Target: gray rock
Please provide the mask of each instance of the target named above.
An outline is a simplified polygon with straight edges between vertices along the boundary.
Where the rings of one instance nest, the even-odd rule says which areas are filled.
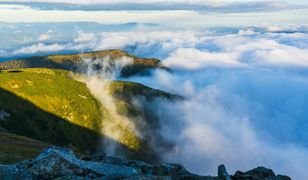
[[[120,177],[127,177],[140,174],[140,170],[138,169],[126,166],[120,166],[111,164],[103,163],[88,161],[84,161],[76,158],[75,154],[70,150],[62,148],[56,147],[49,147],[38,156],[35,160],[31,161],[25,161],[14,165],[6,166],[1,166],[1,177],[9,178],[12,177],[18,177],[21,175],[25,176],[31,175],[36,177],[40,179],[49,179],[64,176],[78,176],[85,177],[90,174],[96,177],[111,177],[115,176]]]
[[[107,154],[101,153],[97,154],[95,154],[91,156],[81,156],[80,159],[86,161],[102,162],[105,160],[107,156],[105,155]]]
[[[126,160],[125,159],[120,157],[115,157],[109,156],[105,158],[104,162],[116,165],[122,165],[126,163]]]
[[[4,110],[0,110],[0,120],[5,121],[7,120],[5,119],[11,116],[11,115],[5,111]]]
[[[23,161],[12,165],[0,165],[0,180],[10,180],[20,179],[24,180],[39,179],[74,180],[88,180],[92,179],[99,180],[116,180],[120,179],[133,180],[200,180],[280,180],[292,180],[289,177],[281,175],[275,176],[275,173],[270,169],[259,167],[246,172],[237,171],[234,175],[230,177],[224,165],[220,165],[218,168],[218,177],[206,176],[201,176],[193,174],[186,170],[184,166],[180,164],[163,163],[156,166],[140,161],[128,161],[125,159],[117,157],[106,157],[105,155],[83,156],[79,160],[71,150],[57,147],[49,147],[39,155],[36,159]]]
[[[234,180],[291,180],[291,178],[287,176],[279,175],[276,176],[274,172],[270,169],[263,167],[258,167],[256,168],[246,172],[237,171],[232,178]]]
[[[140,169],[143,174],[152,174],[153,172],[153,168],[154,166],[150,164],[146,163],[142,161],[133,160],[131,161],[127,161],[125,165],[132,167],[134,167]]]
[[[186,176],[193,175],[188,171],[187,171],[183,165],[179,164],[173,164],[163,163],[158,166],[154,166],[153,169],[153,173],[154,175],[163,176],[172,176],[173,178],[176,177]]]
[[[231,180],[231,179],[224,165],[220,165],[218,168],[218,178],[222,179],[223,180]]]
[[[3,180],[17,179],[18,175],[18,171],[16,167],[15,166],[1,165],[0,166],[0,177],[2,177],[5,179]]]
[[[276,180],[291,180],[291,178],[287,176],[283,175],[277,175]]]
[[[140,175],[142,176],[137,176],[129,177],[122,180],[172,180],[172,177],[168,176],[161,176],[145,175]]]
[[[17,164],[12,164],[14,165],[0,165],[0,174],[1,180],[13,180],[18,179],[27,180],[31,180],[35,178],[35,176],[28,172],[23,169],[19,169]]]

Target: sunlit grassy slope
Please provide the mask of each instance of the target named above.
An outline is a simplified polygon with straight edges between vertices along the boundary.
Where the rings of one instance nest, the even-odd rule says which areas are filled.
[[[67,120],[74,124],[91,129],[96,130],[100,130],[100,113],[98,110],[99,105],[87,89],[86,85],[71,78],[67,71],[46,69],[23,69],[25,70],[13,71],[5,71],[0,74],[0,87],[32,103],[43,110],[51,113],[59,117]]]
[[[145,139],[140,139],[133,130],[118,122],[115,122],[108,109],[95,99],[85,84],[74,79],[73,73],[65,70],[60,70],[40,68],[16,69],[0,71],[0,113],[6,112],[6,116],[0,118],[0,131],[4,131],[32,138],[38,140],[62,146],[68,146],[79,151],[84,152],[92,151],[101,146],[101,137],[109,138],[108,132],[101,131],[106,124],[112,124],[113,131],[121,132],[122,136],[117,139],[111,139],[111,141],[121,144],[128,149],[128,153],[135,157],[137,152],[141,158],[151,156],[151,151]],[[131,117],[138,117],[144,114],[130,103],[129,99],[136,95],[148,98],[159,97],[172,98],[174,96],[139,84],[128,82],[120,81],[118,82],[112,82],[109,88],[110,94],[115,97],[115,102],[118,113],[124,116]]]
[[[82,151],[94,150],[99,142],[99,136],[102,115],[100,114],[98,102],[93,97],[90,93],[85,84],[74,80],[69,76],[69,72],[60,70],[42,69],[27,69],[25,70],[13,70],[0,72],[0,110],[8,114],[0,120],[0,127],[5,131],[21,135],[48,142],[54,144],[64,146],[71,146]]]

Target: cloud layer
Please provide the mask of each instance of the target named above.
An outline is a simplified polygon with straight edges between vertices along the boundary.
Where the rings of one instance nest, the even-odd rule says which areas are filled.
[[[34,42],[3,54],[8,56],[21,55],[26,55],[44,52],[73,51],[86,51],[112,49],[122,49],[140,56],[153,56],[164,60],[165,65],[177,69],[201,70],[210,67],[239,68],[284,67],[298,67],[300,68],[308,66],[308,46],[306,29],[299,25],[296,32],[296,27],[273,27],[264,28],[258,27],[251,27],[240,29],[233,29],[234,33],[229,33],[230,29],[227,28],[219,33],[217,33],[217,29],[205,31],[148,31],[116,32],[110,32],[96,33],[80,31],[72,36],[73,40],[66,40],[69,42],[59,42],[53,43],[52,32],[40,34],[36,43]]]
[[[0,3],[25,4],[29,5],[36,8],[47,10],[47,9],[76,10],[116,10],[185,10],[208,11],[226,11],[239,12],[262,11],[268,11],[290,9],[300,9],[304,8],[301,0],[296,2],[292,1],[278,0],[274,1],[254,0],[245,1],[225,0],[218,1],[212,0],[150,0],[146,1],[138,0],[113,0],[89,0],[81,1],[47,0],[0,0]],[[300,3],[303,6],[299,6]]]
[[[305,110],[308,100],[307,92],[308,88],[307,72],[307,34],[299,32],[287,33],[272,33],[275,28],[267,27],[271,31],[264,32],[249,28],[240,30],[233,34],[219,34],[207,32],[165,32],[140,34],[129,42],[130,33],[109,34],[108,38],[119,38],[113,43],[102,43],[114,47],[122,48],[143,56],[154,56],[162,58],[164,64],[173,69],[173,73],[162,71],[155,71],[152,77],[140,77],[128,79],[173,93],[180,94],[187,98],[184,102],[174,103],[158,100],[152,104],[153,112],[160,116],[163,125],[161,133],[176,144],[174,151],[165,155],[166,161],[181,162],[194,172],[209,174],[215,173],[218,165],[224,162],[232,173],[239,169],[246,170],[261,165],[273,168],[276,172],[289,175],[294,179],[304,179],[306,175],[303,167],[307,167],[308,135],[305,130],[308,126],[306,120],[308,116]],[[279,32],[284,28],[280,27]]]

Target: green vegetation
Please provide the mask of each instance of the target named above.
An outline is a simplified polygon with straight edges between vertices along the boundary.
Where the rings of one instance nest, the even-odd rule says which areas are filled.
[[[128,101],[137,96],[144,96],[147,100],[151,100],[158,97],[162,98],[171,99],[181,99],[183,98],[177,95],[173,95],[159,90],[153,89],[138,83],[123,81],[115,81],[110,85],[109,89],[112,95],[120,99]]]
[[[0,62],[0,70],[16,69],[25,68],[44,68],[61,69],[74,71],[78,71],[78,69],[82,64],[82,58],[88,58],[92,59],[109,57],[113,60],[117,60],[118,58],[125,57],[129,57],[133,59],[133,64],[125,67],[121,70],[121,75],[125,77],[131,76],[137,74],[147,75],[149,72],[148,70],[156,68],[164,68],[159,60],[154,58],[139,58],[122,51],[118,50],[107,50],[105,51],[100,51],[92,52],[81,54],[55,55],[45,56],[39,56],[14,60],[7,61],[3,62]]]
[[[49,144],[39,141],[35,140],[25,137],[7,133],[1,132],[0,133],[0,163],[9,164],[18,162],[22,160],[35,158],[42,150],[49,146]]]
[[[0,74],[0,88],[8,91],[30,102],[43,110],[68,121],[72,123],[93,130],[100,131],[101,117],[99,110],[99,106],[97,102],[90,93],[85,84],[71,78],[69,72],[61,70],[41,69],[25,69],[18,72],[10,70],[11,71],[5,71]]]
[[[18,154],[19,150],[16,144],[11,145],[9,140],[5,140],[1,141],[0,152],[0,161],[7,162],[13,162],[20,159],[32,157],[48,143],[56,145],[69,147],[80,152],[91,153],[102,147],[102,138],[117,144],[126,155],[135,159],[144,159],[151,160],[155,159],[155,154],[148,144],[147,137],[139,138],[132,129],[114,118],[108,108],[98,102],[84,83],[76,80],[74,73],[65,70],[61,70],[41,68],[29,68],[25,69],[13,69],[0,71],[0,113],[5,113],[5,116],[0,116],[0,131],[16,134],[38,140],[46,143],[38,144],[37,150],[33,141],[25,141],[19,151],[25,153],[17,155],[15,159],[6,159],[3,157],[9,153],[8,149],[12,149],[12,153]],[[138,117],[142,117],[148,123],[155,122],[146,113],[142,112],[131,103],[131,99],[136,96],[143,96],[149,100],[155,97],[160,97],[171,99],[179,97],[135,83],[120,81],[110,83],[109,90],[110,95],[114,96],[117,112],[124,117],[129,117],[128,119],[136,125]],[[104,128],[108,125],[111,127],[111,131],[120,133],[121,137],[117,139],[113,138],[108,132],[104,132]],[[6,134],[5,138],[11,138]]]
[[[5,131],[16,134],[21,135],[60,146],[69,146],[82,152],[94,150],[100,141],[100,135],[101,115],[99,109],[99,105],[89,92],[85,84],[74,80],[69,77],[69,73],[65,71],[44,69],[27,69],[18,71],[13,70],[0,72],[0,111],[4,111],[8,115],[0,120],[0,128]]]

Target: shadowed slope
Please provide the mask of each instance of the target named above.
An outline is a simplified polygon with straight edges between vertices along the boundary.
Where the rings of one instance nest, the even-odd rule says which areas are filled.
[[[39,141],[29,138],[22,136],[17,135],[3,132],[0,132],[0,164],[7,164],[14,163],[27,159],[31,159],[37,156],[41,151],[49,146],[49,144],[44,142]]]
[[[124,140],[119,141],[109,138],[108,133],[102,132],[102,128],[107,124],[114,123],[114,119],[110,115],[108,109],[94,98],[85,84],[72,78],[72,74],[69,71],[48,69],[30,69],[21,69],[4,71],[0,71],[0,86],[1,90],[0,97],[0,132],[2,130],[58,145],[63,146],[71,146],[81,151],[94,151],[101,148],[106,148],[106,144],[116,144],[117,148],[115,153],[136,159],[144,159],[150,161],[158,161],[157,154],[153,151],[156,147],[150,147],[149,140],[150,137],[159,137],[158,130],[150,127],[157,127],[158,119],[152,114],[147,114],[134,105],[131,101],[135,97],[145,97],[146,100],[151,101],[151,99],[160,98],[172,99],[178,97],[173,95],[138,84],[124,81],[112,82],[110,86],[111,96],[115,96],[115,102],[118,113],[127,116],[137,127],[141,132],[148,131],[147,136],[141,137],[136,136],[135,132],[120,124],[115,126],[114,131],[122,132]],[[160,146],[171,147],[162,138],[158,138]],[[106,143],[101,144],[100,137],[104,137]]]
[[[2,117],[0,121],[0,126],[2,130],[8,132],[32,138],[43,141],[62,146],[71,146],[81,151],[94,151],[98,144],[100,139],[100,135],[98,133],[86,128],[73,124],[66,120],[43,110],[29,102],[19,97],[12,93],[0,88],[0,106],[1,112],[6,114],[6,116]]]
[[[0,88],[0,138],[1,142],[0,149],[0,163],[11,163],[31,158],[37,155],[37,153],[50,144],[67,147],[69,147],[79,152],[89,154],[95,153],[101,149],[107,148],[102,146],[102,142],[106,141],[115,145],[118,147],[118,152],[127,157],[137,157],[138,152],[128,148],[125,146],[108,137],[104,136],[96,131],[79,126],[68,121],[43,110],[24,99],[21,98],[12,93]],[[144,152],[146,157],[154,156],[150,152]],[[141,155],[140,159],[143,159]]]

